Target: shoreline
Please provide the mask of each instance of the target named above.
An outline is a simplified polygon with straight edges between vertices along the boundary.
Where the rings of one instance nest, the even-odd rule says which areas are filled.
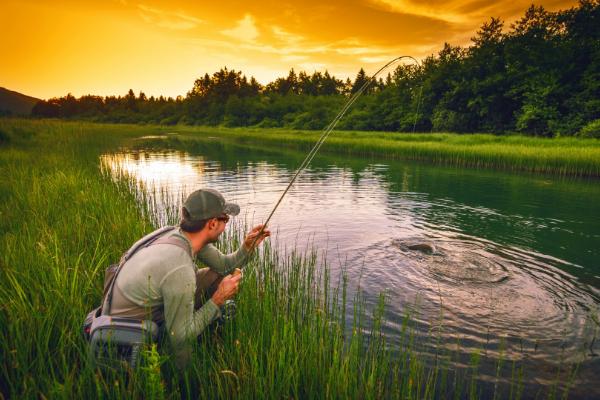
[[[330,155],[351,156],[416,161],[437,165],[443,165],[469,168],[549,174],[560,176],[591,177],[600,177],[600,141],[592,139],[566,138],[534,138],[522,136],[497,136],[489,134],[402,133],[348,131],[334,131],[319,151]],[[308,152],[320,136],[321,131],[294,131],[272,128],[265,130],[234,128],[192,127],[174,127],[169,131],[178,135],[166,135],[166,144],[177,145],[185,145],[198,141],[215,140],[214,135],[220,135],[224,142],[242,146],[246,145],[253,146],[262,145],[274,148],[287,148],[300,151]]]
[[[416,161],[436,165],[540,174],[589,178],[600,178],[600,140],[588,138],[565,137],[555,138],[544,138],[516,135],[437,133],[411,133],[368,131],[333,131],[318,152],[333,155]],[[98,129],[117,130],[130,139],[142,139],[146,136],[156,139],[162,138],[162,143],[175,147],[184,148],[198,142],[214,142],[219,138],[221,142],[243,146],[267,146],[272,149],[285,148],[308,153],[323,131],[308,131],[277,128],[254,128],[175,125],[171,126],[119,124],[64,120],[4,118],[0,121],[50,124],[83,125]],[[122,132],[129,129],[143,133],[136,136],[130,132]]]

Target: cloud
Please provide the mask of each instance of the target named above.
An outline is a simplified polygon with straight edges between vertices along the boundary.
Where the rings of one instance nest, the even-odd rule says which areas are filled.
[[[334,44],[330,49],[341,56],[350,57],[365,63],[384,63],[402,55],[410,55],[417,58],[429,55],[439,47],[439,44],[431,45],[426,45],[412,44],[408,45],[380,46],[369,45],[367,42],[362,42],[355,38],[350,38],[345,40],[339,41]]]
[[[175,30],[187,30],[192,29],[205,22],[203,20],[187,15],[182,12],[174,12],[166,11],[140,4],[138,6],[138,11],[141,18],[146,22],[151,23],[164,28]]]
[[[387,55],[383,55],[381,56],[372,56],[360,57],[359,60],[364,63],[368,64],[372,64],[374,63],[378,64],[382,64],[389,61],[391,57]]]
[[[304,63],[300,63],[299,66],[302,70],[310,72],[313,71],[321,71],[326,69],[326,65],[322,63],[316,62],[306,62]]]
[[[304,61],[308,59],[308,57],[304,55],[285,55],[281,57],[281,60],[285,62],[293,62]]]
[[[282,44],[274,44],[272,39],[267,43],[263,40],[257,40],[253,42],[235,42],[228,40],[217,40],[204,37],[191,39],[186,39],[189,43],[198,48],[204,48],[206,52],[210,51],[221,54],[225,51],[232,55],[249,54],[254,58],[258,57],[264,60],[275,60],[274,55],[281,62],[309,71],[326,69],[335,70],[340,70],[341,68],[352,69],[356,62],[370,65],[374,68],[383,64],[401,55],[412,55],[419,57],[431,54],[435,49],[430,45],[390,46],[370,46],[366,43],[356,38],[351,38],[329,43],[314,43],[299,39],[296,43],[290,45]],[[412,63],[408,60],[403,60],[402,63]]]
[[[532,4],[531,0],[492,1],[484,0],[431,0],[424,2],[417,0],[365,0],[373,7],[401,14],[420,16],[439,20],[458,25],[462,25],[464,29],[469,30],[492,17],[499,17],[504,20],[510,22],[523,15],[526,9]],[[576,2],[567,0],[546,1],[550,9]]]
[[[243,19],[239,20],[234,28],[222,30],[221,33],[225,35],[244,42],[252,42],[256,40],[259,36],[259,32],[256,26],[254,18],[250,14],[246,14]]]
[[[273,26],[272,29],[273,35],[278,39],[283,42],[287,44],[296,44],[300,42],[304,39],[303,36],[298,35],[290,33],[281,28],[277,26]]]
[[[335,49],[338,54],[345,55],[360,55],[375,54],[379,54],[383,52],[390,51],[390,48],[385,48],[370,46],[372,47],[360,47],[350,46],[346,47],[342,46]]]
[[[460,0],[442,2],[438,3],[435,1],[425,3],[408,0],[369,0],[373,5],[385,8],[403,14],[414,15],[441,20],[452,23],[463,23],[467,22],[469,17],[465,13],[458,12],[457,8],[464,5],[470,1]]]
[[[212,39],[204,37],[197,37],[192,39],[185,39],[186,42],[192,45],[209,47],[217,50],[225,48],[229,49],[238,50],[242,49],[257,52],[285,57],[302,57],[308,54],[323,54],[332,51],[332,44],[321,45],[317,44],[307,44],[281,45],[277,46],[272,44],[266,44],[260,41],[247,41],[239,43],[234,43],[231,41]]]

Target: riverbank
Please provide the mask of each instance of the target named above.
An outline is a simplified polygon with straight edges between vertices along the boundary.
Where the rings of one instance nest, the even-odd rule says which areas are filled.
[[[478,398],[484,385],[489,396],[496,396],[496,382],[480,382],[477,373],[479,354],[474,354],[463,370],[454,370],[457,354],[441,347],[433,365],[427,366],[418,355],[419,346],[411,335],[411,319],[407,316],[403,323],[404,340],[399,348],[389,349],[381,332],[385,303],[383,296],[376,310],[365,310],[360,300],[354,301],[354,316],[345,317],[345,283],[331,283],[325,270],[317,267],[317,254],[296,252],[284,257],[271,248],[253,259],[244,277],[237,317],[220,335],[204,335],[188,372],[174,370],[169,359],[155,353],[148,353],[145,367],[128,380],[118,375],[102,377],[87,364],[85,343],[80,335],[80,323],[87,312],[100,301],[103,272],[135,239],[152,230],[157,216],[152,214],[125,176],[115,182],[99,168],[99,155],[133,144],[136,137],[170,132],[167,128],[126,125],[104,125],[72,122],[0,120],[0,130],[4,136],[0,149],[0,343],[0,394],[7,398],[177,398],[181,397],[220,398],[438,398],[443,397]],[[506,383],[498,397],[520,398],[522,370],[518,362],[499,360],[497,381]],[[542,393],[548,397],[556,396],[564,384],[571,384],[571,371],[565,366],[555,385]],[[225,252],[236,247],[243,229],[233,226],[220,244]],[[363,325],[366,313],[373,313],[373,326],[367,330]],[[174,222],[177,204],[161,216]],[[441,327],[432,325],[432,336]]]
[[[356,131],[333,131],[319,152],[324,153],[385,159],[414,160],[432,164],[481,169],[495,169],[509,171],[551,174],[562,176],[600,177],[600,139],[568,137],[548,138],[514,135],[427,133],[372,132]],[[41,124],[83,124],[98,130],[117,132],[123,137],[134,137],[136,131],[163,141],[160,146],[168,145],[174,148],[187,149],[195,143],[211,142],[259,148],[286,148],[306,152],[310,150],[321,135],[322,131],[306,131],[275,128],[240,128],[149,125],[136,125],[66,122],[54,120],[41,120]],[[5,121],[20,121],[29,124],[28,120],[9,119]],[[4,140],[0,132],[0,144]]]
[[[475,168],[485,168],[512,171],[521,171],[569,176],[600,177],[600,141],[595,139],[567,138],[540,138],[521,136],[499,136],[484,134],[418,133],[418,134],[351,131],[333,131],[319,152],[372,157],[385,159],[416,160],[434,164]],[[317,141],[321,133],[317,131],[299,131],[275,129],[190,127],[176,126],[167,131],[177,135],[166,135],[164,139],[170,145],[183,148],[199,141],[222,141],[239,145],[289,148],[308,152]]]

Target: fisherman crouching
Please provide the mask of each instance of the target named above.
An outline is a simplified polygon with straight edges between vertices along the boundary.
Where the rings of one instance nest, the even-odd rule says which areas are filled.
[[[130,339],[126,329],[120,332],[119,325],[126,326],[129,321],[135,326],[146,323],[159,328],[163,335],[168,336],[177,365],[184,368],[190,360],[192,342],[213,322],[222,316],[222,307],[238,293],[241,274],[237,273],[249,254],[257,246],[271,233],[261,225],[255,226],[245,238],[242,246],[232,254],[224,255],[213,244],[223,232],[230,217],[239,214],[239,206],[227,202],[217,190],[203,189],[191,193],[182,205],[180,226],[162,228],[140,239],[123,257],[111,281],[105,284],[105,295],[102,306],[88,315],[92,359],[106,341],[112,339],[127,347],[127,341],[132,340],[131,347],[135,349],[139,347],[136,338]],[[135,364],[137,355],[129,349],[125,353],[130,364]],[[199,269],[194,262],[195,258],[208,267]]]

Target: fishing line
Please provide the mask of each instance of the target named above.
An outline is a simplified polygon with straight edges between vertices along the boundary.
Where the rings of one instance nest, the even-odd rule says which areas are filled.
[[[420,64],[413,56],[399,56],[386,64],[382,67],[356,91],[344,105],[336,116],[323,131],[318,140],[309,152],[301,164],[285,189],[282,193],[272,210],[263,224],[262,228],[257,235],[250,247],[253,248],[256,241],[260,236],[266,227],[285,196],[288,192],[302,171],[307,167],[337,124],[347,111],[356,101],[361,95],[372,83],[376,81],[377,76],[391,65],[405,58],[411,59],[418,65]],[[420,98],[422,91],[422,85],[417,104],[417,112],[415,116],[415,121],[413,127],[413,133],[416,128]]]

